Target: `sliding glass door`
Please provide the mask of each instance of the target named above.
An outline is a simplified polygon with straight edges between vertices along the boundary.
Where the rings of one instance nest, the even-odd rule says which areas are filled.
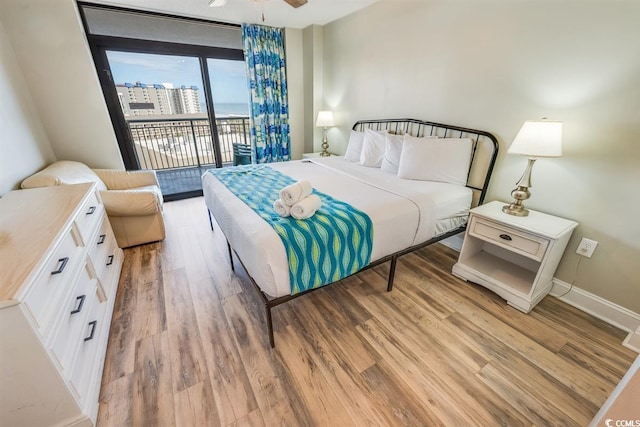
[[[245,148],[249,146],[248,99],[244,60],[234,58],[214,58],[204,52],[192,55],[173,53],[158,53],[146,46],[124,49],[109,46],[100,49],[100,57],[104,62],[103,88],[121,150],[127,169],[156,169],[165,200],[170,200],[202,194],[200,175],[208,168],[246,163],[251,160]],[[238,159],[238,150],[233,148],[244,147],[242,159]]]
[[[140,168],[145,169],[163,170],[216,165],[216,156],[210,130],[209,119],[198,57],[137,53],[108,50],[106,54],[112,74],[119,103],[127,128],[131,136],[136,159]]]

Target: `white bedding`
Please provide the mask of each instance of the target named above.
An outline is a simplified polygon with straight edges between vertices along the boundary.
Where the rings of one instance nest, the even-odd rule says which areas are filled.
[[[368,168],[346,161],[341,157],[333,157],[269,164],[275,169],[297,180],[308,179],[315,189],[343,201],[368,214],[373,224],[373,242],[372,261],[427,240],[464,223],[472,198],[472,192],[468,187],[438,182],[405,180],[376,168]],[[206,204],[249,273],[264,293],[272,297],[278,297],[290,294],[288,262],[282,242],[272,227],[241,201],[211,174],[205,173],[202,179]]]

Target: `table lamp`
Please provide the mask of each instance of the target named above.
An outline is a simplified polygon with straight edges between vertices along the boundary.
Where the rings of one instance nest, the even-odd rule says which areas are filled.
[[[524,155],[528,157],[528,164],[520,180],[517,182],[516,187],[511,194],[515,199],[511,204],[503,206],[502,211],[505,213],[516,216],[526,216],[530,213],[524,206],[522,202],[530,197],[529,187],[531,187],[531,174],[533,165],[537,158],[542,157],[560,157],[562,154],[562,122],[554,121],[549,121],[544,118],[538,121],[526,121],[516,136],[513,142],[509,148],[507,153]]]
[[[322,150],[320,154],[323,157],[330,156],[330,153],[327,151],[329,146],[327,139],[327,127],[331,127],[335,126],[333,114],[331,111],[320,111],[318,114],[316,124],[317,127],[323,127],[323,131]]]

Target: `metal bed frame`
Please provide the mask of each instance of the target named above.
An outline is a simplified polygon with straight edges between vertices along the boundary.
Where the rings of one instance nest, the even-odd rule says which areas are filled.
[[[366,120],[356,121],[352,130],[363,131],[368,128],[374,130],[383,130],[397,134],[407,133],[416,137],[435,136],[442,138],[470,138],[473,143],[472,154],[466,186],[474,191],[472,206],[477,206],[483,203],[497,156],[499,147],[497,139],[489,132],[450,125],[413,119],[388,119]],[[434,237],[422,243],[410,247],[376,260],[354,274],[364,271],[390,261],[390,267],[387,285],[387,292],[392,291],[397,260],[402,256],[462,232],[466,230],[466,224]],[[272,298],[264,293],[251,275],[247,272],[248,277],[264,304],[270,347],[275,347],[272,317],[271,309],[279,305],[314,291],[339,282],[339,281],[295,294]],[[236,270],[233,261],[234,251],[226,238],[232,272]],[[236,252],[236,257],[246,272],[248,270]],[[209,219],[212,231],[213,225],[211,213],[209,210]]]

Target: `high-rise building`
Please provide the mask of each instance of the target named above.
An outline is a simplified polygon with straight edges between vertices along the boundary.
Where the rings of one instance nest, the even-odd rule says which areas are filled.
[[[168,83],[158,84],[146,84],[139,82],[133,83],[116,84],[116,88],[123,113],[125,117],[132,116],[166,115],[177,114],[193,114],[202,112],[200,101],[200,93],[198,87],[194,86],[182,86],[179,88],[174,88],[172,84]]]

